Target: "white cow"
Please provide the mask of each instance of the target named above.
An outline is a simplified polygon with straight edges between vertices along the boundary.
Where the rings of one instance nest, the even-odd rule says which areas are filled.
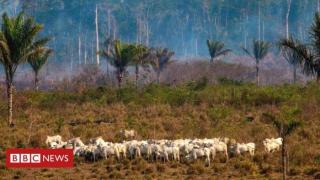
[[[282,138],[273,139],[275,138],[268,139],[268,138],[264,140],[263,143],[266,152],[270,153],[280,150],[280,146],[282,145]]]
[[[129,148],[127,148],[131,159],[135,158],[139,157],[137,158],[141,157],[141,151],[138,143],[134,142],[129,142],[127,146]]]
[[[62,137],[59,135],[55,135],[53,136],[47,136],[46,140],[45,142],[48,147],[52,148],[56,148],[57,145],[62,143]]]
[[[255,144],[253,143],[246,143],[248,144],[242,143],[235,143],[237,144],[233,145],[232,150],[232,152],[238,155],[240,155],[246,152],[250,152],[248,153],[252,156],[254,156],[255,150]]]
[[[133,139],[136,135],[136,131],[134,130],[121,130],[120,133],[122,136],[123,137],[126,139]]]
[[[123,143],[115,143],[114,146],[117,150],[119,154],[119,158],[120,156],[121,154],[123,158],[126,158],[127,156],[127,146]]]
[[[102,155],[102,157],[104,157],[106,159],[111,156],[116,156],[117,159],[120,160],[120,155],[119,151],[117,147],[113,145],[99,145],[98,148],[100,151]]]
[[[105,142],[102,137],[103,136],[98,136],[98,137],[90,139],[89,142],[89,143],[97,146],[100,145],[104,145],[105,143]]]
[[[193,160],[198,160],[196,159],[200,158],[204,157],[207,164],[210,166],[210,158],[211,150],[208,148],[194,148],[190,153],[190,154],[186,156],[186,159]]]
[[[174,147],[176,146],[172,147],[164,146],[163,145],[162,150],[165,155],[166,161],[169,161],[169,156],[171,156],[173,160],[180,161],[180,154],[179,147]]]
[[[85,156],[86,151],[87,147],[88,146],[77,146],[73,148],[73,154],[76,156]]]
[[[80,137],[75,137],[77,138],[73,138],[67,141],[67,143],[72,145],[74,147],[85,146],[85,144],[81,141]]]
[[[214,147],[216,152],[220,152],[224,153],[228,161],[229,158],[228,153],[228,151],[227,144],[223,142],[215,142],[217,143],[213,144],[213,148]]]

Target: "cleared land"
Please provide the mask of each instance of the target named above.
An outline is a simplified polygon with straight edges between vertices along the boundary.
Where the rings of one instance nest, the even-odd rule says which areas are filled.
[[[304,124],[289,139],[289,177],[293,179],[307,179],[320,178],[320,107],[320,88],[318,84],[309,84],[305,86],[296,85],[268,86],[258,88],[254,85],[225,80],[216,85],[208,85],[205,81],[191,82],[175,87],[170,87],[162,85],[151,85],[139,90],[129,86],[119,90],[102,87],[94,89],[89,89],[79,93],[58,91],[45,92],[20,91],[15,93],[15,111],[14,118],[17,125],[13,128],[8,128],[6,124],[6,100],[3,95],[0,100],[0,149],[0,170],[1,178],[7,179],[14,178],[61,178],[75,179],[84,178],[88,179],[103,178],[129,178],[133,179],[142,178],[162,178],[174,179],[181,178],[236,179],[250,179],[264,178],[279,179],[281,175],[280,162],[280,153],[267,154],[263,151],[262,142],[263,138],[279,136],[269,120],[271,115],[281,118],[301,120]],[[232,157],[227,163],[222,155],[218,155],[210,167],[205,167],[203,159],[191,164],[174,162],[166,163],[155,163],[142,160],[123,160],[119,162],[113,159],[100,161],[93,163],[78,158],[75,162],[75,167],[71,169],[6,169],[4,150],[9,147],[45,147],[44,141],[47,135],[60,134],[66,139],[79,136],[86,142],[90,137],[100,136],[109,141],[121,141],[116,132],[124,128],[137,130],[140,139],[154,138],[159,139],[163,138],[170,139],[183,138],[226,137],[233,138],[240,142],[255,142],[257,146],[256,154],[252,159],[248,156]]]

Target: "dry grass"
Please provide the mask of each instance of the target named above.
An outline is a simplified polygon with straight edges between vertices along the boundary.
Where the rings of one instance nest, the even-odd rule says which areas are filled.
[[[195,82],[176,87],[171,87],[151,85],[138,91],[133,88],[127,87],[120,91],[105,88],[91,89],[76,93],[56,92],[42,92],[36,93],[29,91],[17,92],[14,105],[16,125],[13,129],[6,126],[6,102],[4,96],[0,100],[0,143],[1,154],[0,173],[3,179],[20,178],[32,179],[35,177],[41,179],[45,178],[52,179],[62,178],[67,179],[119,179],[123,178],[134,179],[152,179],[156,178],[183,179],[225,179],[229,178],[236,179],[280,179],[280,158],[279,153],[268,155],[264,153],[261,142],[265,137],[276,137],[277,133],[268,122],[268,113],[278,114],[284,111],[293,112],[291,117],[303,121],[303,127],[299,128],[290,138],[290,163],[289,174],[291,179],[311,179],[319,176],[320,172],[320,123],[319,119],[320,89],[315,83],[305,86],[278,86],[257,88],[253,85],[228,82],[218,85],[202,85]],[[190,164],[186,162],[182,163],[171,162],[167,163],[156,163],[143,160],[123,160],[119,162],[111,159],[107,161],[103,160],[94,163],[79,159],[75,161],[75,167],[71,169],[6,169],[4,162],[4,149],[11,147],[44,147],[44,140],[47,135],[60,134],[66,139],[79,136],[85,141],[92,137],[100,136],[109,141],[120,141],[117,133],[121,128],[134,129],[139,133],[139,139],[153,138],[158,139],[165,138],[169,139],[178,138],[230,137],[240,142],[247,142],[251,141],[257,143],[257,152],[255,157],[233,157],[227,162],[219,154],[210,167],[206,167],[203,160]]]

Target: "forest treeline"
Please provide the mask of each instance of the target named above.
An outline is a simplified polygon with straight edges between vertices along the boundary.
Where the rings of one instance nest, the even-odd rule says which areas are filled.
[[[157,10],[152,9],[153,0],[147,3],[151,6],[138,5],[141,9],[136,10],[137,16],[130,16],[131,11],[122,11],[125,5],[135,7],[134,1],[106,2],[91,3],[87,8],[92,7],[94,14],[94,20],[85,22],[85,18],[80,18],[77,25],[66,19],[50,26],[45,26],[51,23],[43,22],[51,15],[60,10],[59,14],[65,17],[70,17],[63,13],[66,7],[75,9],[68,9],[69,13],[80,10],[77,6],[84,6],[89,1],[67,1],[55,1],[44,1],[38,4],[16,2],[13,14],[3,13],[1,22],[0,39],[0,62],[3,66],[7,93],[7,100],[8,122],[9,126],[14,126],[13,112],[14,78],[21,64],[30,64],[34,74],[34,88],[37,92],[39,88],[39,73],[54,52],[58,54],[55,58],[59,57],[62,48],[66,53],[66,57],[72,61],[78,56],[78,64],[89,63],[95,64],[98,69],[103,67],[99,66],[103,60],[113,70],[107,73],[116,78],[117,82],[118,93],[122,93],[123,81],[129,72],[128,67],[134,67],[135,85],[135,90],[139,89],[140,70],[153,71],[156,75],[156,83],[160,85],[161,75],[168,66],[173,63],[172,57],[179,55],[174,44],[179,44],[179,52],[192,50],[195,56],[200,56],[200,49],[210,55],[209,67],[214,66],[214,62],[233,52],[246,54],[255,65],[255,80],[256,86],[260,86],[260,64],[273,49],[277,50],[291,66],[293,83],[297,81],[297,70],[301,70],[306,76],[315,77],[318,83],[320,82],[320,16],[318,12],[314,13],[312,21],[306,29],[301,25],[297,25],[302,31],[291,29],[296,22],[307,22],[298,19],[290,20],[290,15],[298,3],[292,0],[282,1],[256,1],[245,8],[234,8],[244,10],[239,12],[230,10],[228,16],[222,10],[217,14],[212,14],[210,1],[190,1],[188,11],[192,11],[192,4],[196,7],[201,5],[202,10],[197,9],[193,16],[188,16],[181,17],[178,10],[185,9],[181,1],[162,1],[168,4],[159,3],[155,6]],[[285,144],[286,137],[301,123],[291,118],[277,120],[273,117],[274,123],[280,135],[283,139],[282,154],[282,168],[285,180],[286,154]],[[268,26],[265,16],[269,13],[281,15],[285,14],[284,25],[272,26],[274,33],[268,31],[264,26]],[[251,9],[258,9],[257,27],[258,31],[249,30],[247,25],[239,26],[236,33],[232,31],[243,18],[248,22],[252,22],[249,17],[256,17],[255,12],[247,11]],[[207,86],[207,79],[203,78],[198,83],[190,82],[191,90]],[[124,18],[134,18],[137,26],[123,25],[129,33],[122,31],[122,23],[132,22]],[[107,8],[107,16],[100,12],[107,2],[111,8],[114,4],[115,12]],[[59,40],[61,31],[68,42],[68,46],[59,43],[67,42]],[[191,37],[191,44],[195,47],[187,48],[186,41],[185,37]],[[99,21],[103,17],[109,19],[106,27]],[[76,28],[64,29],[66,20]],[[185,97],[181,96],[178,102],[184,102],[191,94],[187,93]],[[276,7],[282,7],[284,1],[287,6],[280,13]],[[242,83],[225,79],[225,82],[233,84]],[[241,33],[244,33],[244,39],[238,40],[232,36],[241,37]],[[182,39],[169,38],[174,34]],[[84,12],[80,11],[80,16],[87,17]],[[309,33],[307,38],[299,32]],[[259,32],[255,35],[248,36],[251,32]],[[11,3],[2,0],[1,4]],[[320,2],[316,0],[318,7],[320,9]],[[159,18],[153,21],[147,18]],[[92,52],[90,57],[87,47]],[[223,4],[217,3],[223,9]],[[125,14],[110,14],[116,12]],[[273,96],[270,100],[275,103]],[[192,31],[184,34],[188,29]],[[179,97],[179,93],[172,96]],[[234,41],[231,45],[228,40]],[[77,33],[72,32],[76,29]],[[178,14],[170,14],[174,12]]]
[[[100,39],[110,36],[125,42],[132,42],[141,43],[152,46],[163,46],[174,50],[177,57],[196,56],[209,56],[204,42],[208,39],[214,39],[222,41],[229,47],[241,53],[240,45],[249,46],[252,38],[275,42],[286,33],[286,23],[288,19],[290,32],[302,41],[307,41],[309,35],[307,29],[312,21],[313,14],[318,10],[320,5],[318,0],[259,0],[255,1],[241,0],[177,0],[173,1],[169,0],[95,0],[86,1],[82,0],[44,0],[22,1],[18,0],[12,1],[3,0],[1,11],[8,11],[13,14],[23,10],[26,14],[34,16],[37,21],[45,25],[44,34],[54,37],[50,44],[55,50],[54,60],[58,62],[73,61],[74,64],[83,63],[95,63],[95,53],[94,49],[96,45],[95,38],[95,21],[96,7],[98,12],[99,35]],[[79,58],[79,48],[82,52]]]

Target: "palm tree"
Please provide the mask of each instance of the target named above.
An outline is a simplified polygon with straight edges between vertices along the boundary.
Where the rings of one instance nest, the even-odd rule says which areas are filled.
[[[148,48],[145,46],[141,44],[136,44],[138,45],[132,45],[132,52],[133,56],[131,61],[132,63],[135,67],[136,85],[136,87],[138,87],[139,73],[139,66],[144,66],[149,64],[151,62],[147,61],[149,60],[148,56],[149,56],[148,52]]]
[[[14,125],[12,118],[13,114],[12,106],[13,102],[13,81],[14,75],[19,64],[26,62],[29,57],[34,56],[44,51],[43,47],[50,39],[46,38],[35,40],[38,33],[42,30],[43,26],[35,22],[33,18],[25,17],[23,13],[19,13],[18,16],[10,18],[5,12],[2,16],[2,24],[0,34],[0,50],[1,54],[0,63],[4,66],[6,78],[7,91],[8,101],[8,122],[10,126]]]
[[[224,49],[224,43],[219,41],[211,40],[207,40],[207,44],[210,56],[211,56],[210,62],[212,63],[214,60],[215,59],[216,59],[221,56],[226,55],[232,51],[233,50],[228,49]]]
[[[317,79],[317,82],[320,83],[320,14],[317,12],[314,17],[314,21],[311,27],[311,31],[310,33],[311,41],[310,45],[302,44],[298,41],[297,40],[287,41],[280,42],[283,47],[291,49],[294,53],[295,51],[296,55],[303,61],[301,63],[303,67],[303,72],[307,75],[315,75]]]
[[[287,46],[289,46],[297,48],[296,46],[300,46],[298,45],[301,44],[299,41],[295,40],[291,37],[289,39],[285,38],[280,40],[279,43],[280,50],[281,50],[284,57],[288,62],[289,63],[292,65],[293,69],[293,83],[296,83],[297,75],[297,68],[301,63],[302,65],[303,59],[297,54],[298,53]]]
[[[149,54],[149,58],[151,58],[151,65],[153,68],[157,75],[157,82],[159,85],[160,81],[160,75],[163,70],[167,67],[167,65],[171,63],[172,61],[170,60],[171,58],[174,54],[175,53],[171,51],[167,48],[151,48]]]
[[[259,40],[253,40],[253,51],[251,54],[246,48],[242,48],[245,53],[255,60],[256,66],[256,84],[258,85],[260,84],[259,69],[259,65],[260,61],[264,59],[264,58],[267,54],[268,53],[271,46],[272,45],[268,42]]]
[[[45,65],[48,60],[49,57],[52,52],[52,50],[51,49],[47,49],[41,53],[37,54],[36,56],[32,56],[28,59],[28,63],[29,63],[34,72],[34,89],[37,91],[39,89],[38,84],[39,81],[38,76],[39,72],[44,65]]]
[[[284,180],[286,179],[287,169],[287,148],[286,150],[287,137],[293,133],[297,128],[301,126],[301,122],[293,120],[287,121],[283,121],[279,120],[272,116],[272,118],[271,119],[273,124],[278,131],[282,140],[282,147],[281,151],[282,161],[283,179]]]
[[[116,71],[118,83],[119,88],[121,88],[122,83],[126,70],[126,69],[129,65],[132,59],[130,58],[133,57],[133,48],[135,48],[131,45],[126,44],[122,44],[120,40],[114,40],[114,43],[113,41],[112,46],[108,52],[108,49],[104,49],[101,53],[103,56],[109,59],[110,64],[116,68]]]

